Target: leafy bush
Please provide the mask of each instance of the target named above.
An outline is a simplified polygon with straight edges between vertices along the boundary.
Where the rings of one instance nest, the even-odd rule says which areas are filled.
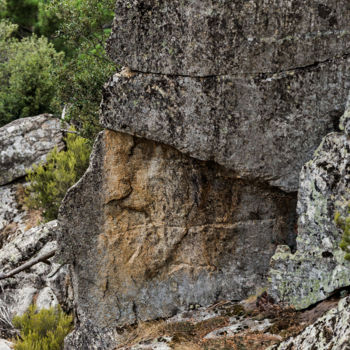
[[[0,127],[15,119],[52,111],[50,107],[55,96],[58,82],[57,80],[56,67],[60,65],[63,57],[63,53],[57,53],[45,37],[38,38],[34,35],[20,41],[10,37],[11,32],[16,28],[2,21],[0,27],[4,28],[4,34],[0,34],[0,49],[4,48],[0,54]]]
[[[102,88],[104,84],[116,69],[114,64],[107,56],[105,49],[105,43],[110,33],[110,29],[114,14],[115,0],[52,0],[46,4],[46,13],[55,13],[59,22],[59,37],[63,38],[66,46],[67,58],[59,73],[59,81],[57,99],[61,108],[66,104],[67,108],[66,121],[74,124],[81,135],[92,140],[100,129],[99,122],[99,107],[102,97]]]
[[[340,243],[340,248],[344,251],[346,252],[345,259],[350,261],[350,206],[349,204],[348,211],[348,216],[345,218],[341,217],[341,216],[338,212],[335,217],[335,221],[339,227],[343,230],[343,234],[342,239]]]
[[[27,35],[32,34],[32,30],[35,24],[38,6],[38,0],[4,0],[0,0],[2,4],[1,18],[7,18],[13,23],[17,24],[20,32]]]
[[[20,337],[22,338],[15,344],[15,350],[62,350],[65,336],[72,330],[72,317],[64,314],[60,307],[52,308],[47,310],[43,309],[37,313],[35,306],[31,306],[27,312],[22,316],[17,316],[12,320],[15,327],[21,329]]]
[[[43,111],[58,114],[65,108],[66,121],[75,125],[80,134],[92,141],[100,128],[98,118],[103,85],[116,69],[115,65],[107,56],[105,49],[105,42],[111,31],[111,26],[114,15],[115,0],[0,0],[0,19],[9,21],[16,25],[15,30],[15,35],[21,38],[33,34],[45,36],[50,44],[50,50],[65,51],[65,58],[60,57],[60,62],[52,64],[45,62],[43,74],[38,75],[38,68],[31,74],[31,70],[41,65],[29,65],[28,70],[21,69],[30,61],[40,62],[32,56],[31,50],[27,46],[26,51],[30,54],[23,63],[18,65],[20,69],[18,73],[13,72],[13,67],[24,55],[19,52],[17,56],[12,50],[14,65],[8,66],[9,62],[0,67],[0,80],[12,76],[16,86],[0,88],[0,107],[0,126],[14,119],[31,114],[37,114]],[[0,63],[4,52],[0,46]],[[20,76],[27,71],[23,78],[23,85],[20,80]],[[55,62],[56,56],[48,54],[47,57],[52,57]],[[42,75],[46,75],[46,79],[42,82]],[[21,85],[25,91],[19,90]],[[21,51],[19,43],[17,49]],[[9,46],[7,41],[4,46]],[[18,88],[20,93],[15,93]]]
[[[58,210],[61,202],[65,194],[70,187],[79,180],[88,166],[91,147],[87,140],[75,134],[70,133],[66,138],[67,151],[60,151],[56,148],[48,154],[46,163],[34,166],[32,170],[28,170],[27,175],[27,180],[30,183],[26,191],[27,193],[26,203],[31,208],[38,209],[42,209],[44,218],[48,221],[57,218]]]

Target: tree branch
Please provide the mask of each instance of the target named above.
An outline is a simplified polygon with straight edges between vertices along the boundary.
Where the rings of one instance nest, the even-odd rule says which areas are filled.
[[[56,249],[37,257],[14,269],[10,271],[7,273],[0,273],[0,280],[6,279],[12,277],[17,274],[39,263],[39,262],[43,262],[48,259],[54,256],[56,252]]]

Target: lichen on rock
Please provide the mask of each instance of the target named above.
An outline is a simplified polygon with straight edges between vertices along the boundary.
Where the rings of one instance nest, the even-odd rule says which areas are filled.
[[[44,114],[38,116],[18,119],[0,128],[0,186],[13,182],[13,181],[26,175],[26,169],[45,160],[47,153],[55,147],[61,148],[64,146],[62,141],[63,135],[60,129],[60,121],[49,114]]]
[[[135,70],[167,74],[201,76],[246,73],[268,73],[303,67],[338,56],[350,53],[350,13],[347,0],[308,1],[262,0],[175,0],[171,1],[149,0],[117,0],[116,5],[116,15],[114,23],[114,29],[108,44],[109,55],[119,64],[126,65]]]
[[[350,200],[350,141],[347,133],[340,132],[327,135],[315,153],[314,158],[304,165],[301,174],[297,210],[299,216],[298,225],[297,250],[295,254],[288,253],[288,248],[278,248],[271,261],[270,281],[271,283],[270,290],[279,299],[290,303],[299,308],[305,308],[328,296],[337,289],[350,285],[350,263],[344,259],[344,252],[339,248],[342,232],[337,226],[334,220],[335,212],[345,214]],[[343,122],[347,122],[349,110],[344,113]]]

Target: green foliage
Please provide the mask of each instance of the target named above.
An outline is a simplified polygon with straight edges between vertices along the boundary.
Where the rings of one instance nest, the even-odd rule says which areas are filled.
[[[61,202],[65,194],[70,187],[79,180],[84,173],[88,165],[91,148],[87,140],[75,134],[69,133],[66,139],[67,151],[60,151],[56,148],[48,154],[46,163],[34,166],[32,170],[28,170],[27,175],[27,179],[30,183],[27,192],[26,203],[31,208],[42,209],[44,217],[47,221],[57,218],[58,210]]]
[[[52,111],[53,100],[56,94],[56,88],[58,83],[56,69],[61,63],[63,58],[63,54],[57,53],[51,44],[43,37],[39,38],[35,36],[27,37],[20,41],[10,37],[16,27],[7,23],[2,21],[0,25],[0,29],[4,30],[0,37],[0,49],[5,48],[1,51],[0,62],[0,126],[4,125],[9,122],[15,119]]]
[[[349,204],[348,211],[348,216],[345,218],[341,217],[340,213],[336,213],[335,217],[335,221],[339,227],[343,230],[343,234],[342,239],[340,243],[340,247],[345,253],[346,251],[345,259],[349,261],[350,261],[350,206]]]
[[[10,72],[17,89],[21,86],[26,88],[25,93],[16,91],[8,86],[3,89],[0,101],[6,100],[0,108],[0,124],[22,116],[33,115],[44,111],[59,114],[64,107],[66,111],[66,121],[75,125],[80,135],[88,138],[92,141],[100,129],[98,120],[99,106],[102,96],[102,87],[115,70],[114,64],[107,56],[105,49],[105,42],[110,33],[114,12],[115,0],[0,0],[0,19],[10,21],[17,25],[16,29],[17,37],[27,37],[23,43],[17,40],[18,55],[12,50],[13,61],[18,63],[24,56],[20,46],[28,45],[32,33],[43,36],[50,42],[50,50],[65,51],[65,58],[60,57],[60,62],[52,64],[44,61],[45,69],[43,73],[50,76],[42,87],[41,75],[36,79],[37,71],[26,73],[25,66],[30,61],[37,61],[28,46],[29,57],[25,57],[25,61],[19,65],[20,69],[18,73]],[[9,70],[15,66],[10,64],[10,57],[9,62],[0,67],[0,78],[9,77]],[[25,84],[20,84],[20,77],[22,73],[26,79]],[[41,65],[29,64],[29,71]],[[47,57],[56,60],[56,56],[48,54]],[[0,63],[4,52],[0,50]],[[7,40],[5,46],[15,39]],[[30,107],[23,109],[29,103]],[[40,87],[36,88],[39,81]]]
[[[3,9],[1,17],[9,19],[12,23],[17,24],[19,28],[21,33],[26,34],[32,34],[36,20],[38,8],[38,0],[8,0],[3,2]]]
[[[6,0],[0,0],[0,18],[4,18],[6,13],[7,4]]]
[[[114,14],[115,0],[52,0],[47,6],[47,10],[57,15],[60,21],[59,32],[63,38],[68,49],[68,59],[60,71],[60,82],[58,92],[58,100],[61,107],[65,105],[69,107],[67,111],[67,120],[76,126],[81,135],[92,140],[100,129],[98,120],[99,106],[102,96],[102,87],[115,70],[114,64],[108,59],[105,49],[105,42],[110,33],[110,28]]]
[[[21,329],[20,337],[22,338],[15,344],[15,350],[58,350],[62,349],[65,336],[72,330],[72,317],[64,314],[60,307],[52,308],[47,310],[43,309],[37,313],[35,306],[31,306],[27,312],[22,316],[17,316],[12,320],[15,327]]]

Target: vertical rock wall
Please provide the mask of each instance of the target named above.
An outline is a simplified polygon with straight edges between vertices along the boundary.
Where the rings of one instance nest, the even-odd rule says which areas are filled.
[[[293,247],[295,235],[295,203],[301,167],[309,160],[324,136],[338,128],[350,85],[350,9],[348,1],[284,1],[140,0],[118,0],[113,31],[108,44],[109,54],[125,69],[113,76],[106,85],[101,109],[101,123],[107,130],[101,134],[96,142],[89,169],[82,180],[69,191],[61,208],[59,220],[62,226],[60,241],[61,250],[74,269],[74,288],[77,307],[77,330],[67,343],[71,348],[82,349],[98,334],[104,334],[95,348],[109,348],[113,342],[110,332],[114,327],[137,321],[169,316],[194,304],[206,305],[221,299],[241,299],[254,292],[265,283],[269,260],[280,241]]]
[[[137,321],[171,316],[179,310],[184,310],[192,304],[207,305],[216,300],[225,299],[239,300],[254,292],[264,284],[270,258],[277,244],[293,242],[295,196],[258,183],[253,183],[235,178],[229,171],[213,163],[202,162],[188,157],[170,147],[112,131],[104,131],[96,143],[91,167],[85,176],[68,194],[61,210],[61,223],[65,229],[59,243],[65,247],[64,253],[75,267],[76,295],[79,313],[101,326],[123,325]]]

